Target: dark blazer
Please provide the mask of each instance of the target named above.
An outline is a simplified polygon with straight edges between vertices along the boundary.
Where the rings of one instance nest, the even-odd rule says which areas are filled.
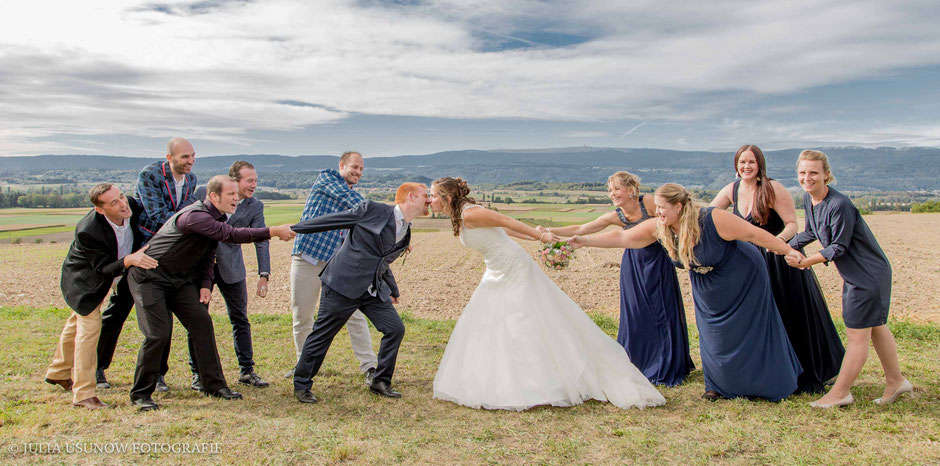
[[[238,283],[246,278],[246,273],[241,244],[233,243],[219,242],[216,251],[216,262],[220,277],[216,277],[216,279],[228,284]],[[234,214],[227,219],[226,223],[237,228],[249,227],[258,228],[266,227],[263,212],[263,202],[253,197],[242,199]],[[269,240],[254,242],[258,267],[258,273],[270,273]],[[197,200],[204,201],[206,196],[206,187],[199,187],[194,194]]]
[[[388,301],[389,296],[398,297],[399,291],[394,277],[389,267],[391,263],[401,255],[410,242],[410,226],[401,242],[395,243],[396,230],[394,210],[394,206],[367,200],[355,208],[346,211],[314,217],[294,225],[292,229],[298,233],[313,233],[323,231],[348,228],[349,232],[340,248],[323,270],[320,276],[322,283],[349,299],[359,299],[373,285],[377,291],[377,296],[383,301]]]
[[[73,241],[62,266],[60,286],[66,302],[78,315],[88,315],[104,300],[115,278],[125,273],[123,261],[118,259],[117,242],[114,232],[104,215],[98,213],[93,209],[77,223]],[[129,219],[133,234],[132,252],[139,249],[143,239],[138,226],[142,208],[133,197],[126,197],[133,216]]]

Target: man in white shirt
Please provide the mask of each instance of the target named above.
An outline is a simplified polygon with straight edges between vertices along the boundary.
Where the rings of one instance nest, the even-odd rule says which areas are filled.
[[[77,224],[75,238],[63,263],[60,285],[65,299],[73,311],[63,329],[53,359],[46,372],[45,382],[73,391],[73,405],[93,409],[106,406],[96,395],[95,370],[97,363],[97,346],[102,324],[100,309],[110,290],[115,287],[122,277],[126,268],[132,266],[148,269],[156,267],[157,262],[145,254],[147,245],[132,254],[131,252],[143,239],[133,226],[142,211],[133,198],[127,198],[118,187],[106,182],[93,187],[88,196],[95,207]]]

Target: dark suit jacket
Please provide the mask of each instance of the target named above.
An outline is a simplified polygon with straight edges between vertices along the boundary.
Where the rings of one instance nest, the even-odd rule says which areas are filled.
[[[117,241],[114,232],[104,215],[98,213],[93,209],[77,223],[74,239],[62,266],[60,286],[67,304],[79,315],[88,315],[104,300],[115,278],[121,276],[125,271],[123,260],[118,260]],[[134,240],[132,247],[132,252],[139,249],[143,239],[138,226],[142,208],[133,197],[126,197],[133,214],[129,220]]]
[[[246,278],[246,273],[241,244],[233,243],[219,242],[216,251],[216,262],[220,277],[215,278],[229,284],[238,283]],[[258,228],[266,227],[263,212],[264,207],[262,201],[252,197],[241,201],[234,214],[229,217],[226,223],[237,228],[249,227]],[[259,273],[270,273],[269,240],[254,243],[255,247]],[[206,187],[199,187],[194,194],[197,200],[204,201],[206,196]]]
[[[358,299],[373,285],[377,291],[377,296],[383,301],[388,301],[389,296],[399,297],[399,290],[389,266],[407,247],[410,241],[410,226],[402,241],[395,243],[396,229],[394,211],[394,206],[367,200],[355,208],[346,211],[314,217],[294,225],[292,229],[298,233],[313,233],[322,231],[348,228],[349,232],[340,248],[323,270],[320,276],[322,283],[349,299]]]

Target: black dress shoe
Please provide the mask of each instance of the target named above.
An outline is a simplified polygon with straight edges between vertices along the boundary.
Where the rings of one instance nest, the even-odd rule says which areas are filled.
[[[140,399],[132,399],[131,401],[133,406],[137,407],[139,411],[150,411],[159,409],[159,405],[153,401],[150,397]]]
[[[242,395],[240,393],[233,391],[226,387],[218,390],[214,392],[206,392],[207,395],[210,396],[227,400],[231,400],[242,399]]]
[[[110,384],[107,380],[103,369],[96,369],[96,388],[103,389],[107,389],[112,388]]]
[[[193,374],[192,376],[192,380],[190,388],[195,391],[200,391],[200,393],[203,389],[200,379],[198,374]]]
[[[269,386],[269,383],[265,381],[253,371],[249,373],[245,373],[241,374],[238,380],[239,383],[256,387],[263,388]]]
[[[294,394],[295,398],[302,403],[311,404],[315,403],[319,400],[315,397],[310,390],[304,390],[294,390]]]
[[[402,394],[394,390],[386,383],[382,381],[374,381],[369,387],[371,391],[382,396],[390,398],[401,398]]]
[[[163,374],[158,376],[158,380],[156,383],[154,391],[157,392],[166,392],[170,391],[168,386],[165,382]]]
[[[702,398],[708,401],[714,402],[724,398],[717,391],[713,390],[708,390],[703,393]]]
[[[45,378],[44,381],[49,384],[61,386],[65,391],[70,391],[73,385],[73,382],[71,378],[60,380]]]
[[[370,367],[366,372],[365,375],[365,383],[367,386],[371,386],[374,381],[374,378],[376,370],[374,367]]]

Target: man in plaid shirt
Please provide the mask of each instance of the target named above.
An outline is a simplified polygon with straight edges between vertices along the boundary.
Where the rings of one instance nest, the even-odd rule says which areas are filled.
[[[168,142],[166,160],[155,162],[141,170],[135,190],[136,197],[144,208],[139,227],[145,241],[149,241],[169,218],[177,212],[195,201],[196,177],[191,172],[195,157],[193,146],[184,138],[173,138]]]
[[[347,230],[333,230],[310,234],[300,234],[295,238],[292,256],[290,281],[293,322],[293,333],[296,355],[298,360],[305,341],[312,330],[321,288],[319,275],[344,240]],[[362,155],[356,152],[345,152],[339,159],[339,171],[331,169],[322,171],[310,191],[302,216],[301,221],[327,214],[334,213],[354,208],[364,201],[363,196],[352,189],[361,177],[364,166]],[[367,384],[371,384],[377,362],[377,358],[373,348],[366,318],[360,311],[356,311],[346,324],[354,353],[360,364],[360,369],[365,375]],[[284,378],[293,377],[292,369]]]
[[[143,243],[148,243],[166,221],[178,211],[195,202],[196,176],[191,173],[195,157],[195,151],[191,143],[184,138],[176,137],[168,140],[167,147],[166,160],[159,160],[143,168],[139,174],[135,190],[135,194],[143,210],[140,216],[138,228],[142,236]],[[104,372],[110,364],[118,339],[130,310],[134,303],[129,293],[120,293],[112,297],[108,305],[102,312],[102,327],[98,348],[99,361],[96,376],[98,386],[102,388],[110,387]],[[156,387],[156,392],[165,392],[169,390],[164,378],[168,368],[169,345],[162,355],[161,370]]]

